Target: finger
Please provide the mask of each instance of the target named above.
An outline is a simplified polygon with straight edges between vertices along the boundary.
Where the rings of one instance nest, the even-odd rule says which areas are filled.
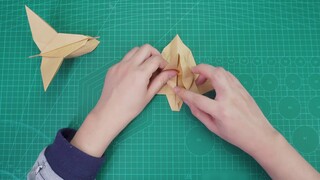
[[[243,87],[239,80],[230,72],[228,70],[227,73],[231,81],[235,83],[235,85],[237,85],[239,87]]]
[[[141,65],[144,71],[146,71],[147,74],[151,76],[155,71],[159,69],[163,69],[167,64],[167,61],[164,60],[161,55],[154,55],[156,56],[152,56],[149,58]]]
[[[206,64],[200,64],[192,68],[192,72],[195,73],[200,74],[207,78],[211,77],[212,76],[214,71],[216,68],[216,67]]]
[[[213,117],[197,108],[194,106],[186,104],[189,106],[189,107],[193,115],[203,123],[207,128],[215,133],[217,133],[217,128],[215,124],[215,119]]]
[[[212,85],[217,92],[217,93],[221,93],[226,91],[229,85],[229,83],[227,79],[227,75],[225,70],[223,68],[219,67],[217,68],[210,65],[204,64],[200,64],[192,68],[192,72],[196,74],[199,74],[210,80]]]
[[[234,76],[231,72],[227,71],[228,78],[230,79],[231,86],[235,89],[239,90],[244,89],[245,89],[238,79]]]
[[[172,78],[177,75],[177,72],[173,70],[166,70],[164,71],[163,71],[154,78],[150,83],[148,90],[148,94],[150,98],[151,99],[154,95],[158,93],[163,86]]]
[[[175,93],[186,103],[190,105],[194,106],[203,111],[214,116],[216,109],[216,101],[214,100],[199,94],[177,87],[175,87],[174,90]]]
[[[128,61],[130,58],[131,60],[131,58],[139,49],[139,47],[135,47],[129,51],[123,58],[122,61]]]
[[[233,80],[231,76],[231,73],[228,71],[225,72],[226,76],[226,80],[227,79],[229,83],[233,82]]]
[[[201,85],[207,81],[207,78],[204,76],[200,74],[196,80],[196,82],[195,80],[196,85]]]
[[[132,62],[137,63],[135,64],[140,64],[144,62],[145,60],[154,55],[160,55],[159,51],[155,49],[155,48],[148,44],[143,45],[140,49],[139,47],[139,49],[132,57]]]
[[[246,99],[252,101],[253,99],[249,93],[246,89],[241,83],[232,73],[228,72],[228,74],[230,78],[234,84],[235,88],[237,88],[237,89],[242,96]]]

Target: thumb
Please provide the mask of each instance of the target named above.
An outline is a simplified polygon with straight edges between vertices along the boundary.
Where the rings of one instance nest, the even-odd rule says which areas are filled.
[[[148,94],[152,97],[159,92],[162,87],[172,78],[177,75],[177,71],[173,70],[164,70],[153,79],[150,84],[148,90]]]
[[[213,117],[216,112],[217,106],[216,101],[207,97],[206,96],[195,93],[179,87],[175,87],[174,90],[174,91],[184,102],[190,106],[193,106],[199,109],[204,112],[212,115]]]

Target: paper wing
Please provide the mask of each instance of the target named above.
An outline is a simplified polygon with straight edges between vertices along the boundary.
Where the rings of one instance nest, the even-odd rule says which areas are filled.
[[[55,38],[58,33],[48,24],[30,9],[26,6],[25,7],[30,27],[32,34],[33,39],[36,44],[42,52],[53,38]]]

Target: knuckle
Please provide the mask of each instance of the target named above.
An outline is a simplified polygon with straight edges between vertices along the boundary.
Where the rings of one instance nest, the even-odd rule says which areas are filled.
[[[151,64],[156,65],[160,64],[161,62],[161,60],[159,56],[156,56],[151,59],[149,60],[151,60]]]
[[[109,73],[115,73],[117,70],[117,65],[112,65],[114,66],[111,66],[108,70]]]
[[[163,60],[162,56],[160,55],[153,55],[153,56],[155,60],[160,60],[158,61]]]
[[[154,48],[149,44],[144,44],[142,47],[142,48],[149,49]]]
[[[172,76],[171,74],[167,73],[166,74],[165,78],[166,80],[167,81],[168,81],[174,77]],[[173,76],[175,77],[179,77],[177,75]]]
[[[161,86],[162,85],[166,84],[167,80],[168,80],[168,76],[164,76],[164,77],[159,78],[159,82]]]
[[[198,65],[200,68],[209,69],[207,70],[212,70],[213,68],[213,66],[206,64],[202,63]]]
[[[188,98],[190,102],[195,102],[196,98],[196,96],[190,93],[188,93]]]
[[[185,90],[184,89],[180,89],[180,92],[179,90],[177,94],[183,99],[185,99],[186,94],[185,96]]]
[[[217,67],[216,70],[217,73],[222,73],[226,70],[222,67]]]
[[[195,108],[191,108],[191,111],[193,115],[197,117],[199,114],[199,110],[198,112]]]
[[[137,69],[136,72],[136,76],[140,77],[144,77],[146,73],[146,72],[145,68],[141,67]]]
[[[112,66],[108,68],[108,72],[110,72],[114,71],[114,66]]]
[[[137,46],[134,47],[124,56],[128,56],[131,52],[131,55],[133,55],[135,51],[139,49],[139,47]]]
[[[212,72],[212,76],[218,79],[219,79],[225,76],[224,71],[225,71],[223,67],[217,67],[213,73]]]
[[[184,88],[183,92],[183,96],[182,94],[184,100],[189,101],[187,102],[191,103],[195,102],[195,96],[186,90]]]
[[[209,66],[206,64],[200,63],[202,64],[198,64],[196,67],[196,69],[200,70],[201,68],[203,70],[207,68]]]
[[[205,67],[209,65],[202,63],[198,64],[197,66],[201,67]]]
[[[164,78],[160,78],[158,82],[159,87],[163,87],[167,82],[168,81]]]

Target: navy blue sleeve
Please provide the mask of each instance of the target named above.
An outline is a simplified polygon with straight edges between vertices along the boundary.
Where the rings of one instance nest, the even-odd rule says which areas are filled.
[[[83,152],[70,144],[70,142],[75,134],[76,130],[68,128],[63,129],[59,130],[53,143],[47,147],[44,154],[48,162],[55,173],[64,179],[68,180],[71,179],[95,179],[97,174],[99,170],[103,164],[105,157],[97,158],[89,155]]]

